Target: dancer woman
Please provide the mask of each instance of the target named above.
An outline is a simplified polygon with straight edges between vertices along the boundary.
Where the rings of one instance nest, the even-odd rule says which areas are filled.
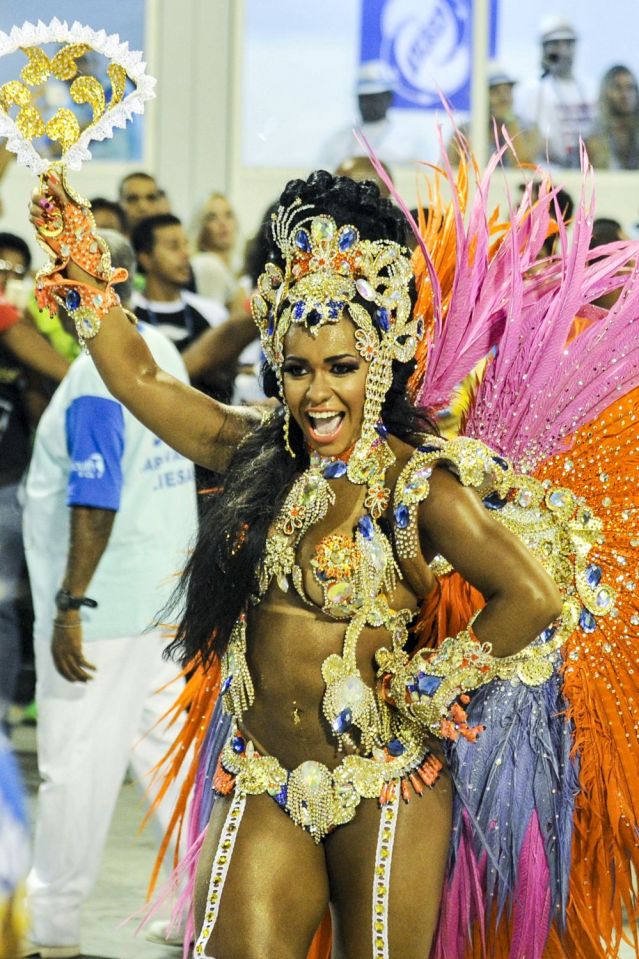
[[[273,954],[303,958],[328,901],[333,915],[335,957],[426,955],[433,941],[451,836],[451,784],[439,739],[474,741],[481,729],[466,722],[467,691],[501,680],[507,687],[533,689],[550,681],[558,649],[576,627],[580,605],[566,582],[567,556],[577,553],[575,527],[560,495],[545,505],[532,477],[517,478],[506,460],[472,438],[446,443],[434,434],[426,414],[410,407],[404,395],[423,321],[414,314],[410,263],[402,247],[403,223],[374,187],[319,173],[288,185],[273,225],[273,248],[253,306],[268,364],[266,383],[284,401],[280,411],[262,423],[255,410],[231,410],[175,382],[155,366],[111,290],[114,277],[86,207],[49,179],[49,197],[35,197],[34,222],[56,261],[40,280],[40,298],[64,301],[111,391],[163,439],[197,462],[227,474],[223,492],[212,501],[182,583],[186,608],[173,647],[186,662],[223,663],[222,703],[232,722],[215,771],[216,801],[200,859],[196,892],[197,954],[229,957]],[[451,567],[484,598],[486,605],[435,651],[417,648],[434,619],[439,587],[432,569],[444,574]],[[532,537],[518,514],[533,500],[540,514]],[[521,501],[509,523],[493,519],[514,491]],[[535,540],[549,574],[523,543]],[[420,634],[412,628],[421,607]]]

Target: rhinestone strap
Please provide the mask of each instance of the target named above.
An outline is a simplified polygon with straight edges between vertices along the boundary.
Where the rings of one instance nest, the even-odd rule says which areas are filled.
[[[396,785],[393,796],[381,810],[374,870],[372,909],[372,921],[373,959],[389,959],[388,933],[388,910],[392,855],[398,815],[399,801],[399,791]]]
[[[204,922],[198,939],[194,949],[194,957],[204,956],[206,947],[218,917],[219,907],[239,828],[246,804],[246,794],[236,790],[222,830],[212,869],[208,892]]]

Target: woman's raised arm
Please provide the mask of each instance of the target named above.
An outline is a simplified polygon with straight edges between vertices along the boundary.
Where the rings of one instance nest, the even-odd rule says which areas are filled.
[[[84,340],[109,391],[146,426],[169,445],[193,461],[215,471],[224,471],[237,445],[260,421],[260,414],[256,409],[231,407],[218,402],[196,389],[178,380],[160,368],[126,312],[117,304],[100,315],[99,333]],[[47,246],[58,265],[55,274],[44,282],[54,287],[56,277],[60,277],[62,290],[73,290],[73,280],[82,288],[92,287],[97,295],[107,290],[108,284],[98,271],[88,271],[83,267],[91,261],[91,253],[84,257],[58,240],[69,233],[69,213],[73,209],[76,224],[83,228],[82,217],[86,220],[82,241],[92,250],[96,237],[91,231],[92,219],[87,216],[85,207],[76,204],[63,189],[56,177],[49,177],[45,186],[46,193],[34,192],[30,212],[40,243]],[[64,229],[56,233],[61,214]]]

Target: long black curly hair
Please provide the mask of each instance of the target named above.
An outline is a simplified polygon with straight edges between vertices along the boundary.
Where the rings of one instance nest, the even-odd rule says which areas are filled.
[[[267,534],[295,477],[308,468],[309,460],[301,430],[291,418],[290,441],[295,457],[285,450],[283,436],[283,408],[250,434],[239,446],[224,477],[223,489],[210,497],[203,508],[197,540],[174,597],[172,609],[183,610],[177,632],[166,653],[185,665],[199,658],[205,665],[224,652],[234,623],[255,589],[256,570],[264,551]],[[406,226],[398,209],[380,195],[377,185],[370,181],[357,182],[319,170],[311,174],[307,180],[290,180],[281,196],[280,205],[290,206],[296,198],[333,217],[338,226],[350,223],[357,227],[363,239],[387,239],[403,244]],[[415,363],[393,363],[393,381],[382,408],[382,419],[391,434],[415,446],[421,434],[437,432],[428,411],[415,408],[407,396],[407,385]],[[270,221],[262,225],[269,260],[283,266],[281,252],[270,235]],[[266,396],[279,396],[275,371],[265,363],[261,374]]]

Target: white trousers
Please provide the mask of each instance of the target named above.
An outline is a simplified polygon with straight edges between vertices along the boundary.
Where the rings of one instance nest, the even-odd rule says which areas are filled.
[[[85,657],[97,667],[94,679],[86,684],[69,683],[56,672],[48,643],[35,642],[38,710],[38,765],[42,781],[38,794],[33,863],[27,882],[28,904],[31,921],[30,939],[42,945],[61,946],[80,944],[80,909],[94,887],[116,801],[129,763],[143,790],[149,787],[149,772],[161,760],[180,728],[175,725],[167,732],[165,722],[155,725],[178,695],[181,679],[162,691],[161,687],[178,677],[178,666],[163,661],[161,655],[166,638],[154,632],[131,637],[88,642],[84,644]],[[164,832],[176,801],[179,785],[173,784],[157,810],[158,823]],[[141,903],[131,903],[131,913]],[[146,890],[140,889],[140,902]]]

